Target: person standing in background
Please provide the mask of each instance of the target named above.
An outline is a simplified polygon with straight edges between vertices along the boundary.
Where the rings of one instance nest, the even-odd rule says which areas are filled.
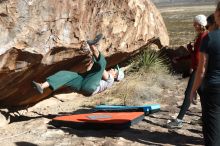
[[[203,129],[204,141],[206,146],[220,146],[220,28],[220,2],[218,2],[216,10],[214,16],[215,16],[215,20],[218,27],[218,29],[214,30],[215,31],[209,33],[203,40],[200,51],[199,56],[200,61],[199,62],[198,68],[196,72],[195,81],[193,85],[192,90],[190,94],[190,101],[192,102],[194,95],[195,97],[196,91],[203,82],[204,88],[204,95],[203,99],[204,101],[202,117],[203,123]]]
[[[179,113],[176,119],[169,120],[167,124],[167,127],[170,128],[182,128],[183,124],[182,125],[184,115],[185,115],[190,106],[190,102],[189,98],[194,80],[196,70],[198,65],[199,59],[199,51],[202,39],[206,36],[208,32],[206,29],[207,22],[206,18],[207,19],[205,15],[198,15],[196,16],[195,16],[193,24],[195,30],[197,34],[197,36],[193,45],[191,43],[187,45],[187,48],[190,54],[188,56],[184,56],[180,58],[174,58],[174,62],[184,59],[191,59],[191,71],[192,69],[190,76],[187,87],[185,91],[185,96]]]

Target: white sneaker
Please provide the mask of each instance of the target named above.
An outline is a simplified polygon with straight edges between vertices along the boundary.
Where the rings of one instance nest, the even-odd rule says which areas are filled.
[[[43,94],[43,89],[40,83],[38,83],[34,81],[32,81],[34,88],[38,90],[37,91],[42,94]]]
[[[182,125],[182,120],[174,119],[170,120],[169,120],[167,124],[167,127],[172,129],[175,128],[182,128],[183,124]]]

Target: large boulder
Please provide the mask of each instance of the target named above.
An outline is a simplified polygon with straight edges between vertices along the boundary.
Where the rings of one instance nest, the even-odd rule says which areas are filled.
[[[139,49],[147,43],[150,38],[159,37],[162,45],[168,45],[169,40],[165,24],[159,12],[150,0],[0,0],[0,78],[0,102],[2,106],[20,106],[33,104],[43,99],[51,94],[51,90],[47,90],[43,95],[38,94],[31,86],[31,81],[35,80],[40,82],[44,81],[46,77],[62,69],[66,69],[76,71],[84,71],[84,63],[85,55],[79,54],[79,49],[72,44],[85,40],[94,38],[98,33],[102,33],[104,37],[99,46],[100,51],[107,57],[108,66],[114,65],[126,59],[132,54],[137,53]]]

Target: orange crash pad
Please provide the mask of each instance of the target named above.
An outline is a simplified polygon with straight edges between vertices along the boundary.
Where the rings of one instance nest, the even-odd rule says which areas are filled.
[[[60,116],[53,119],[52,118],[51,124],[57,127],[63,127],[82,128],[115,128],[119,129],[123,128],[127,128],[136,123],[144,119],[144,112],[98,112],[98,113],[78,114],[74,115]]]

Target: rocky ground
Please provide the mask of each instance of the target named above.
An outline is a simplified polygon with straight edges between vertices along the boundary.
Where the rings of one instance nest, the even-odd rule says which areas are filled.
[[[12,123],[0,129],[0,144],[3,146],[15,146],[13,145],[22,146],[33,146],[37,145],[48,146],[57,145],[55,146],[84,145],[97,145],[110,146],[115,145],[123,146],[132,145],[136,146],[141,145],[161,145],[165,146],[174,145],[202,145],[202,127],[198,124],[192,124],[191,122],[200,118],[201,112],[200,104],[192,105],[184,118],[184,125],[182,129],[169,129],[165,126],[168,120],[176,116],[179,111],[179,106],[182,104],[184,91],[188,79],[183,79],[178,75],[169,75],[167,76],[160,76],[160,84],[166,84],[153,88],[149,88],[149,86],[145,86],[147,91],[149,89],[154,89],[153,91],[159,93],[156,95],[158,99],[144,100],[139,100],[139,104],[156,103],[161,104],[161,110],[158,112],[145,117],[142,121],[132,126],[128,129],[120,130],[107,129],[97,130],[83,130],[67,128],[56,128],[49,124],[52,118],[58,115],[73,113],[83,113],[91,110],[90,107],[102,103],[111,103],[109,97],[112,94],[111,91],[122,86],[125,82],[131,82],[131,76],[126,77],[122,83],[115,84],[112,89],[108,90],[103,93],[93,97],[88,98],[76,93],[62,94],[56,94],[32,107],[11,114],[11,119]],[[174,17],[170,17],[172,13],[162,11],[162,15],[166,18],[165,22],[168,23],[168,20],[174,20]],[[176,34],[173,30],[171,34],[171,39]],[[173,11],[175,17],[178,18],[176,11]],[[199,13],[201,11],[193,12],[192,14]],[[171,24],[175,24],[175,21],[168,26],[172,28]],[[178,35],[191,35],[186,33]],[[210,12],[210,8],[206,11]],[[117,99],[113,102],[116,103]],[[173,9],[177,10],[178,8]]]
[[[161,111],[144,117],[144,120],[133,126],[129,129],[119,130],[83,130],[67,128],[56,128],[49,124],[48,123],[54,116],[69,113],[83,113],[91,110],[88,108],[80,106],[85,104],[87,102],[92,102],[93,98],[86,98],[75,93],[67,94],[60,94],[43,101],[32,107],[18,112],[22,116],[15,116],[11,120],[14,122],[5,127],[0,129],[0,134],[1,136],[0,141],[1,145],[31,145],[55,145],[59,146],[70,145],[122,145],[170,145],[202,145],[202,137],[201,126],[197,124],[192,126],[191,121],[198,119],[201,114],[199,104],[191,107],[185,118],[184,127],[181,129],[168,130],[165,125],[168,119],[170,119],[180,110],[178,108],[182,101],[184,88],[186,84],[187,79],[177,81],[173,89],[166,89],[166,98],[171,100],[165,102],[161,99]]]

